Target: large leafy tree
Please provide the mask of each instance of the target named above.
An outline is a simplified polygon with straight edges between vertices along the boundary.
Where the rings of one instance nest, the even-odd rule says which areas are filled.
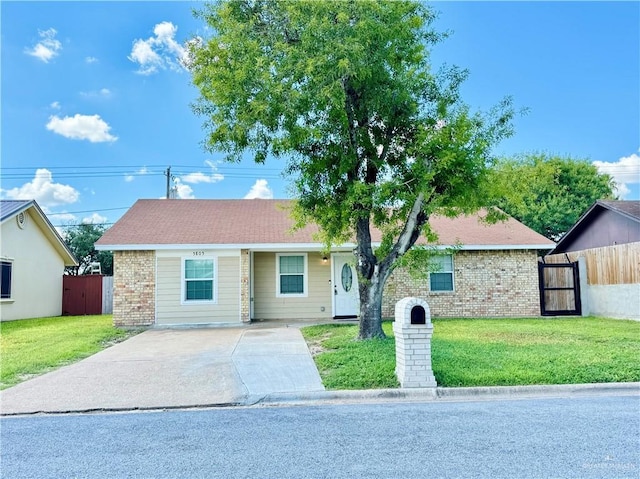
[[[102,274],[109,275],[113,275],[113,254],[108,251],[97,251],[95,248],[95,242],[103,235],[106,230],[105,226],[92,224],[79,224],[67,228],[64,232],[64,238],[69,248],[74,254],[78,260],[79,265],[75,267],[69,267],[65,268],[66,274],[74,275],[85,274],[89,274],[89,265],[94,262],[100,262]]]
[[[497,204],[502,210],[548,238],[556,241],[571,228],[584,212],[598,199],[614,199],[614,181],[610,175],[601,173],[590,161],[539,153],[535,153],[513,158],[501,159],[492,171],[494,185],[500,197]]]
[[[189,65],[201,98],[194,104],[194,112],[205,117],[206,149],[225,152],[229,161],[237,161],[249,151],[259,164],[269,156],[286,158],[297,201],[294,214],[300,225],[315,221],[327,246],[356,240],[355,263],[359,279],[360,309],[359,339],[385,336],[380,325],[383,286],[400,259],[405,259],[421,234],[433,239],[428,220],[434,212],[451,216],[473,212],[488,203],[487,175],[491,146],[511,132],[512,109],[507,99],[488,114],[473,113],[461,100],[459,90],[468,73],[455,67],[444,67],[435,72],[430,68],[429,49],[445,37],[432,29],[434,14],[424,3],[409,1],[292,1],[244,0],[212,3],[196,14],[211,27],[211,37],[191,41]],[[382,230],[384,237],[381,245],[372,244],[372,227]]]

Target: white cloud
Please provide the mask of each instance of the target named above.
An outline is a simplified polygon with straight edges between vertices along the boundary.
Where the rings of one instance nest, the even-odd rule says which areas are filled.
[[[631,192],[627,184],[636,184],[640,183],[640,155],[635,153],[629,156],[620,158],[617,162],[612,162],[594,161],[593,163],[601,173],[606,173],[612,176],[616,184],[616,194],[623,199]]]
[[[128,182],[132,182],[135,178],[136,176],[140,176],[145,175],[149,173],[149,170],[145,167],[147,166],[143,166],[142,168],[135,172],[129,175],[125,175],[125,181]]]
[[[91,216],[83,218],[81,223],[88,224],[101,224],[106,222],[107,218],[97,213],[93,213]]]
[[[254,199],[258,198],[263,199],[273,199],[273,192],[268,185],[267,180],[263,179],[258,179],[247,194],[244,197],[244,199]]]
[[[191,173],[186,175],[181,175],[181,180],[186,183],[196,184],[199,183],[216,183],[224,179],[224,175],[218,173],[217,165],[213,162],[208,160],[204,162],[211,170],[209,174],[207,174],[200,172]]]
[[[621,199],[625,199],[631,192],[629,188],[626,183],[620,183],[616,182],[614,189],[614,194]]]
[[[80,92],[80,96],[87,98],[105,98],[111,96],[112,92],[108,89],[107,88],[103,88],[101,89],[96,91]]]
[[[46,126],[47,129],[63,136],[67,138],[79,140],[87,140],[93,143],[99,142],[116,141],[117,137],[110,134],[109,131],[112,128],[98,115],[85,115],[77,114],[72,117],[67,116],[61,118],[56,115],[52,116]]]
[[[62,107],[58,101],[55,101],[50,104],[50,108],[58,110]]]
[[[85,56],[85,63],[90,64],[97,63],[99,60],[95,57],[91,56],[87,56],[86,58]]]
[[[157,72],[159,67],[163,67],[163,60],[158,54],[154,52],[151,45],[142,40],[136,40],[133,45],[132,51],[129,57],[129,60],[140,64],[140,66],[137,73],[144,75],[149,75]]]
[[[181,182],[179,177],[174,180],[175,186],[176,198],[181,199],[194,199],[193,191],[191,187]]]
[[[1,190],[4,196],[10,199],[28,200],[33,199],[46,211],[47,208],[65,204],[71,204],[78,201],[80,194],[76,189],[71,186],[53,182],[52,173],[48,170],[43,168],[36,170],[33,180],[27,183],[22,186],[7,190]]]
[[[175,40],[175,36],[178,29],[173,23],[165,21],[155,25],[154,30],[154,35],[145,40],[141,39],[136,39],[133,43],[132,49],[128,59],[133,62],[139,64],[138,73],[144,75],[150,75],[156,73],[161,69],[170,69],[176,71],[183,71],[182,65],[185,61],[187,57],[187,53],[184,47]]]
[[[39,31],[40,41],[35,44],[32,48],[25,48],[25,53],[35,57],[46,63],[47,63],[56,56],[57,56],[62,48],[60,41],[55,38],[57,32],[54,28],[50,28],[43,31]]]
[[[186,183],[190,183],[194,184],[201,183],[212,183],[213,181],[211,177],[201,172],[192,173],[185,175],[181,176],[182,181]]]

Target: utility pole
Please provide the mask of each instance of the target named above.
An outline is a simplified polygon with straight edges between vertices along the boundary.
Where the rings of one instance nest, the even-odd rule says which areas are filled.
[[[170,197],[170,189],[171,171],[171,167],[169,166],[166,171],[165,173],[166,179],[166,199],[169,199]]]

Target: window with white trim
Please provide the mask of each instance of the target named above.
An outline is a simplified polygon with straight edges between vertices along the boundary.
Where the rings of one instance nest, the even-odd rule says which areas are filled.
[[[0,287],[0,299],[11,299],[12,279],[12,269],[13,265],[12,261],[6,260],[1,260],[0,263],[1,272]]]
[[[453,259],[452,255],[439,255],[431,258],[431,268],[432,270],[429,275],[430,277],[430,290],[433,292],[454,291],[454,282]]]
[[[184,259],[183,270],[183,280],[184,284],[183,291],[183,298],[184,302],[200,302],[204,301],[213,302],[215,299],[214,289],[215,271],[215,264],[213,258],[201,259]]]
[[[300,297],[307,296],[307,254],[288,254],[280,253],[276,255],[276,266],[277,284],[276,295],[284,297]]]

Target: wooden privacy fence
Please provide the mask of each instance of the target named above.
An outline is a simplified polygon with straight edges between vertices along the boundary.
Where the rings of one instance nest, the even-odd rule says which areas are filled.
[[[103,276],[102,281],[102,314],[112,314],[113,310],[113,276]]]
[[[91,315],[108,314],[112,312],[113,306],[113,277],[109,277],[101,275],[85,275],[79,276],[63,275],[62,314],[71,316],[82,315]]]
[[[578,264],[577,262],[568,262],[565,256],[565,261],[562,263],[547,263],[543,261],[538,262],[541,314],[544,315],[581,315],[580,286]]]
[[[636,242],[578,251],[545,256],[544,259],[545,263],[567,263],[567,259],[572,262],[576,262],[581,256],[585,259],[587,275],[587,284],[594,285],[640,284],[640,243]]]

